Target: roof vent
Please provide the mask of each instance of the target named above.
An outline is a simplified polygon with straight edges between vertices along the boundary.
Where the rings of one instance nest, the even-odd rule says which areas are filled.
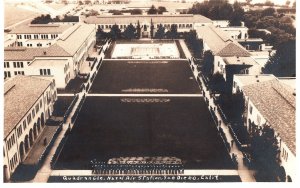
[[[43,54],[46,55],[46,51],[44,51]]]
[[[259,80],[256,81],[259,82]]]
[[[255,78],[258,78],[258,75],[256,75]]]

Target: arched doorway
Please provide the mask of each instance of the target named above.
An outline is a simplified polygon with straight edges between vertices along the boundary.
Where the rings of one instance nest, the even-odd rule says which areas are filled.
[[[37,136],[37,124],[35,123],[33,128],[33,132],[34,140],[36,140]]]
[[[33,131],[34,130],[30,129],[29,134],[29,146],[32,147],[33,143]]]
[[[20,162],[22,162],[25,156],[24,149],[24,145],[23,140],[20,144],[19,149],[20,158]]]
[[[25,145],[24,143],[25,149],[26,154],[28,152],[30,147],[29,142],[29,138],[27,134],[25,137],[25,142],[24,140]]]
[[[41,116],[41,126],[44,127],[45,123],[44,117],[44,113],[42,113]]]
[[[39,134],[41,130],[41,122],[39,117],[38,119],[37,124],[37,129]]]

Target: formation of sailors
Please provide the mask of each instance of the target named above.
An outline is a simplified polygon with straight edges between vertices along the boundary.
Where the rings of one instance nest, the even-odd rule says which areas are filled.
[[[121,174],[123,175],[128,174],[126,175],[132,174],[130,175],[137,174],[146,174],[159,175],[157,174],[166,175],[170,175],[183,174],[184,172],[184,168],[182,164],[107,164],[103,162],[97,162],[93,164],[92,165],[92,173],[95,174]]]

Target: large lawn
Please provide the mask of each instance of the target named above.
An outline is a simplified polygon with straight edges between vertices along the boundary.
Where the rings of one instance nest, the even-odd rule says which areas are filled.
[[[91,88],[90,93],[125,93],[129,90],[136,89],[148,90],[153,89],[158,89],[163,93],[190,94],[197,93],[201,93],[187,61],[181,61],[177,60],[171,61],[163,60],[165,61],[157,60],[123,60],[125,61],[117,60],[105,60],[101,66],[99,71]]]
[[[122,102],[125,98],[113,97],[87,97],[87,98],[76,121],[75,126],[62,151],[56,165],[56,169],[84,169],[92,159],[96,159],[106,161],[111,158],[115,157],[140,156],[173,156],[182,159],[186,169],[224,169],[233,168],[230,158],[218,134],[203,98],[169,98],[170,102],[160,103],[134,103]],[[126,101],[130,101],[134,98],[130,99]]]

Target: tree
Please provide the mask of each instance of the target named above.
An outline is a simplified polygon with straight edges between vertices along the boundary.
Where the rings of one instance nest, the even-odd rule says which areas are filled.
[[[151,19],[150,30],[150,37],[153,38],[154,36],[154,26],[152,21],[152,17]]]
[[[139,39],[141,35],[141,27],[139,21],[137,22],[136,33],[138,39]]]
[[[127,26],[123,33],[125,39],[130,39],[130,40],[135,38],[136,36],[136,28],[130,23],[131,24]]]
[[[158,11],[153,4],[149,10],[148,9],[148,14],[157,14],[158,12]]]
[[[291,4],[291,1],[287,0],[285,4],[287,7]]]
[[[202,68],[203,74],[205,74],[209,79],[213,75],[214,69],[214,56],[210,50],[206,51],[205,50],[203,57],[203,64]]]
[[[238,2],[236,1],[233,6],[234,8],[234,10],[231,16],[230,23],[231,26],[241,26],[241,21],[244,20],[244,10]]]
[[[131,12],[132,15],[141,15],[142,14],[142,10],[140,9],[133,9]]]
[[[195,30],[192,30],[184,34],[185,41],[193,56],[193,57],[198,58],[202,58],[203,50],[203,40],[198,38],[197,34]]]
[[[166,33],[166,37],[169,39],[174,39],[178,38],[178,34],[179,36],[177,29],[177,25],[176,24],[172,24],[170,30]]]
[[[253,0],[246,0],[247,4],[250,5],[252,1]]]
[[[158,27],[154,37],[156,39],[163,39],[165,36],[165,29],[162,25],[161,23]]]
[[[285,77],[296,76],[296,44],[295,40],[289,40],[286,42],[284,42],[279,45],[276,52],[273,56],[271,56],[269,60],[265,66],[263,72],[267,74],[273,74],[278,77]]]
[[[83,5],[83,2],[81,1],[77,2],[80,4],[78,5]]]
[[[250,142],[251,146],[250,151],[251,149],[251,154],[257,173],[256,177],[258,181],[271,181],[273,182],[278,180],[278,176],[279,176],[278,172],[280,172],[280,166],[279,151],[278,142],[276,137],[274,134],[274,130],[269,126],[265,124],[260,128],[254,128],[254,130],[251,134],[251,138]]]
[[[226,82],[223,76],[224,75],[218,72],[214,74],[213,73],[212,77],[209,82],[210,87],[214,93],[221,93],[225,92],[225,88]]]
[[[162,6],[159,6],[157,10],[158,14],[162,14],[163,12],[167,12],[166,8]]]
[[[274,16],[275,12],[276,12],[274,8],[268,8],[264,9],[261,13],[261,17],[272,16]]]
[[[296,8],[296,0],[295,0],[293,4],[293,8]]]
[[[269,0],[266,0],[265,2],[265,6],[274,6],[274,3]]]
[[[114,24],[116,25],[113,25],[110,32],[110,37],[111,35],[112,40],[120,39],[121,37],[121,31],[118,26],[119,25]]]

